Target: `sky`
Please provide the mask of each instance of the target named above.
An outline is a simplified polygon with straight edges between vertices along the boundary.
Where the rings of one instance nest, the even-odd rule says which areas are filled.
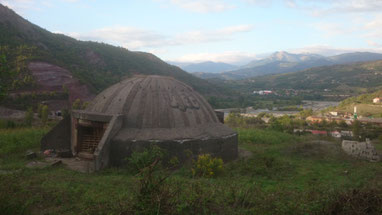
[[[165,61],[188,62],[210,61],[231,63],[239,65],[244,64],[251,60],[260,58],[277,51],[287,51],[293,53],[313,53],[327,56],[349,52],[360,51],[382,52],[382,0],[0,0],[2,4],[6,5],[31,22],[52,32],[65,34],[80,40],[89,40],[103,42],[126,48],[132,51],[143,51],[153,53]]]

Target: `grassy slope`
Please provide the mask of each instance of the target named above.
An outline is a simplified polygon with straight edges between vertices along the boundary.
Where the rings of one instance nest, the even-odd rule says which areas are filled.
[[[382,115],[382,106],[379,104],[373,104],[373,99],[377,97],[382,97],[382,90],[378,90],[378,91],[371,93],[364,94],[357,96],[352,97],[344,100],[336,107],[328,108],[327,111],[334,111],[332,110],[343,112],[347,112],[352,113],[354,110],[354,106],[356,106],[358,115],[363,116],[368,116],[381,117]]]
[[[246,160],[239,160],[225,165],[226,171],[223,175],[215,179],[192,178],[188,166],[175,172],[167,181],[167,185],[171,191],[179,191],[166,199],[174,203],[168,211],[180,214],[303,214],[321,214],[330,212],[339,195],[353,189],[381,189],[382,169],[381,163],[371,163],[359,160],[354,160],[343,154],[338,143],[326,145],[310,144],[307,137],[301,138],[283,133],[264,130],[239,129],[240,147],[252,152],[253,156]],[[21,169],[11,174],[0,174],[0,208],[3,213],[8,214],[22,213],[31,214],[114,214],[137,212],[137,206],[141,203],[139,197],[138,176],[132,175],[123,169],[109,169],[95,174],[82,174],[67,170],[62,167],[53,167],[46,169],[26,169],[21,166],[27,162],[23,157],[24,151],[29,148],[39,149],[39,138],[47,131],[44,129],[20,129],[16,130],[0,130],[0,170]]]

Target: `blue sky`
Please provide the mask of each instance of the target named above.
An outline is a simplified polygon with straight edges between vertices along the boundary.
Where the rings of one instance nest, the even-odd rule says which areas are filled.
[[[0,3],[5,4],[30,21],[52,32],[61,33],[83,40],[101,41],[124,47],[130,50],[151,52],[163,59],[169,61],[196,62],[208,60],[240,64],[276,51],[284,50],[294,53],[308,52],[326,55],[332,55],[346,52],[359,51],[367,51],[382,52],[382,0],[123,0],[0,0]]]

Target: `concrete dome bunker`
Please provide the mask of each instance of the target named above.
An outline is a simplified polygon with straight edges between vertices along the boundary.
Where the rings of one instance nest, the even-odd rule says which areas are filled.
[[[168,151],[170,156],[177,156],[181,162],[187,159],[190,150],[194,156],[207,153],[227,161],[237,158],[238,152],[237,133],[219,121],[213,109],[203,97],[187,85],[171,77],[159,76],[137,76],[120,82],[108,88],[95,97],[86,109],[81,111],[73,111],[70,119],[63,120],[42,139],[41,150],[48,149],[70,149],[73,155],[91,160],[94,165],[94,170],[98,170],[111,165],[120,165],[135,151],[139,151],[153,143]],[[55,140],[59,135],[62,139]]]

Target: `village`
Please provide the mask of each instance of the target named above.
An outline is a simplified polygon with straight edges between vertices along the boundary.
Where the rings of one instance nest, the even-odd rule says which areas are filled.
[[[293,133],[301,135],[302,134],[307,133],[320,136],[330,136],[335,138],[348,139],[346,140],[355,139],[375,138],[379,137],[379,132],[382,128],[382,118],[378,117],[374,117],[367,114],[362,115],[357,112],[357,106],[355,105],[352,112],[347,112],[330,110],[331,107],[340,103],[336,102],[304,101],[303,110],[301,111],[288,111],[266,110],[255,110],[251,107],[244,109],[231,109],[217,110],[225,113],[225,119],[229,121],[232,116],[228,113],[240,113],[241,116],[250,120],[251,119],[256,118],[266,125],[270,126],[271,123],[275,121],[275,119],[289,118],[292,125],[283,125],[287,127],[293,127]],[[382,99],[378,97],[373,99],[371,106],[382,109],[380,106]],[[274,93],[269,90],[257,91],[257,93],[261,95]]]

